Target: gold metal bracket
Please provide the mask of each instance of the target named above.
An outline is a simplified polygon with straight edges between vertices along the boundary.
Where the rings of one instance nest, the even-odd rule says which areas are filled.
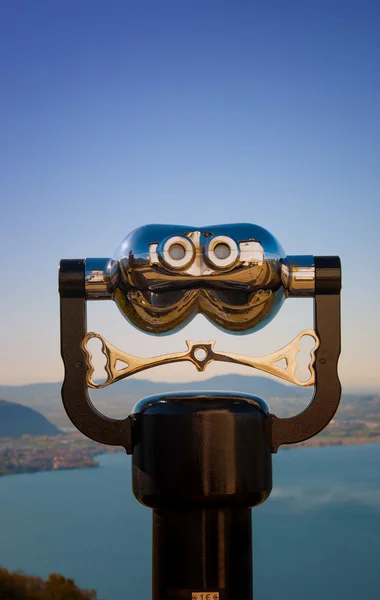
[[[208,364],[214,361],[225,362],[244,365],[271,374],[291,383],[304,387],[313,386],[315,382],[315,353],[319,345],[319,339],[313,330],[304,330],[290,343],[282,349],[263,357],[248,357],[243,355],[214,351],[215,341],[193,343],[187,340],[187,351],[147,358],[143,358],[124,353],[109,343],[98,333],[90,332],[83,338],[82,345],[86,355],[87,371],[87,385],[91,388],[99,389],[139,372],[156,366],[178,362],[188,361],[193,363],[198,371],[204,371]],[[86,345],[91,338],[98,338],[102,344],[102,351],[106,358],[105,370],[107,375],[106,381],[98,384],[93,381],[94,368],[91,361],[92,354]],[[298,367],[296,356],[300,349],[301,338],[308,336],[314,339],[315,344],[310,353],[310,361],[308,367],[310,374],[309,379],[304,382],[299,380],[296,375]],[[116,368],[118,362],[126,364],[121,368]],[[284,361],[284,366],[279,365],[280,361]]]

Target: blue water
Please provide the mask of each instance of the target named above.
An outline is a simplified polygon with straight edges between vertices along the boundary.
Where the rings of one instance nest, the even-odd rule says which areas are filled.
[[[286,450],[274,457],[274,490],[267,502],[253,511],[255,590],[255,600],[359,600],[379,600],[380,594],[380,443],[363,446]],[[0,478],[0,563],[8,568],[46,576],[53,571],[72,577],[80,586],[94,588],[103,600],[146,600],[151,598],[151,512],[137,503],[132,496],[130,484],[130,458],[123,454],[101,456],[101,469],[94,469],[21,475]]]

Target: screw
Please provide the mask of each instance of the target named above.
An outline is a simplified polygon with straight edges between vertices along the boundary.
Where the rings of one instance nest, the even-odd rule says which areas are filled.
[[[326,359],[324,358],[320,358],[319,361],[320,364],[324,364],[326,363]]]
[[[79,368],[83,366],[83,361],[79,361],[77,362],[76,363],[76,367],[77,367]]]

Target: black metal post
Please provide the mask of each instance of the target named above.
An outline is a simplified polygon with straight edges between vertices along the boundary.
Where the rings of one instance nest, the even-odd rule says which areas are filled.
[[[270,420],[266,404],[259,398],[241,393],[203,393],[163,394],[147,398],[138,404],[133,415],[133,489],[137,500],[153,509],[153,600],[252,600],[253,589],[252,570],[251,508],[267,498],[272,488],[271,448],[269,430]]]
[[[251,600],[253,596],[251,514],[251,509],[241,507],[225,509],[153,509],[153,600],[160,600],[213,600],[232,598],[242,600]]]

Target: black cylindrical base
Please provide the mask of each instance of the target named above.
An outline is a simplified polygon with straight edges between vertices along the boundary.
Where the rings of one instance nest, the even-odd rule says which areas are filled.
[[[261,503],[269,496],[272,486],[272,476],[269,410],[264,401],[252,395],[229,392],[187,392],[156,395],[146,398],[137,404],[133,413],[134,422],[133,429],[133,491],[136,498],[143,504],[152,508],[210,508],[217,509],[237,507],[252,507]]]
[[[153,509],[153,600],[253,600],[251,508],[240,507],[224,509]]]
[[[251,507],[258,505],[269,496],[272,486],[272,474],[270,432],[271,420],[266,403],[258,397],[230,392],[188,392],[156,395],[140,401],[133,411],[133,489],[135,496],[142,504],[153,508],[153,600],[252,600],[252,560]]]

